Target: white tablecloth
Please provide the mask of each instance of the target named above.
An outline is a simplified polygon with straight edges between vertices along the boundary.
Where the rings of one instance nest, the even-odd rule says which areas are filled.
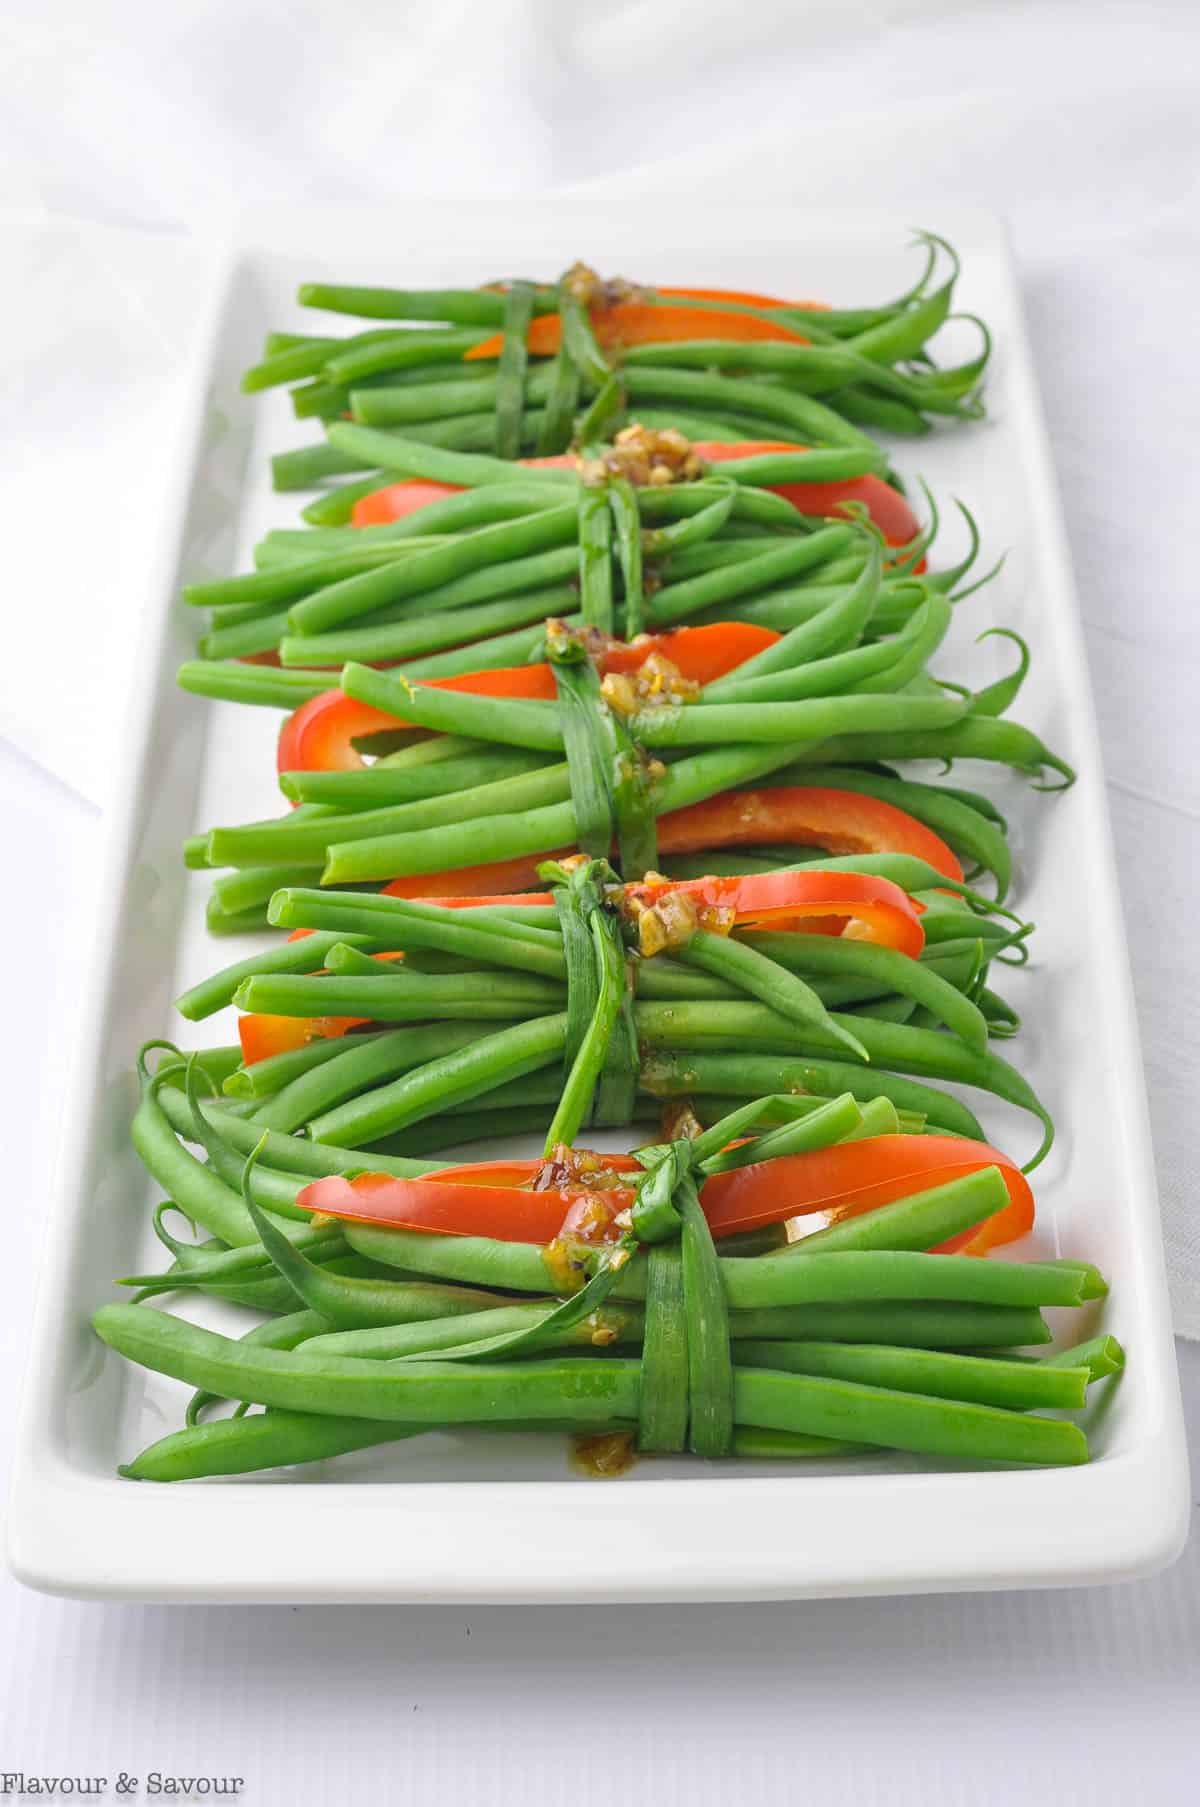
[[[1197,23],[1193,5],[940,5],[933,0],[757,5],[494,0],[491,5],[231,5],[9,1],[0,53],[8,77],[0,175],[4,228],[5,650],[0,679],[0,786],[7,860],[2,896],[10,1009],[3,1041],[10,1286],[0,1325],[0,1453],[7,1448],[77,992],[82,979],[99,836],[128,672],[125,627],[144,572],[143,518],[155,505],[204,248],[238,204],[374,204],[400,229],[405,192],[505,192],[601,182],[648,206],[697,187],[889,206],[905,224],[957,203],[988,204],[1011,220],[1063,488],[1100,714],[1141,1016],[1178,1329],[1200,1335],[1200,1243],[1194,1201],[1200,976],[1194,888],[1200,855],[1194,533],[1199,410],[1192,358],[1197,258]],[[1200,1660],[1200,1560],[1194,1547],[1170,1575],[1137,1586],[1084,1593],[766,1607],[566,1611],[120,1609],[49,1602],[0,1582],[0,1773],[109,1774],[244,1775],[246,1802],[551,1800],[814,1801],[1108,1803],[1128,1793],[1172,1807],[1200,1794],[1193,1711]],[[1200,1439],[1200,1349],[1180,1345],[1194,1441]]]

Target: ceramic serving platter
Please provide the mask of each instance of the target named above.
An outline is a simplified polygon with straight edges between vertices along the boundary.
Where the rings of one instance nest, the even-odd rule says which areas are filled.
[[[179,989],[251,948],[204,934],[205,875],[184,873],[179,844],[190,829],[279,813],[272,767],[276,712],[202,702],[175,689],[174,666],[192,651],[195,624],[177,598],[180,583],[248,566],[253,543],[268,526],[294,524],[299,498],[269,493],[267,454],[316,437],[278,394],[251,402],[236,387],[268,328],[310,325],[292,299],[301,278],[418,285],[472,283],[515,270],[550,275],[581,255],[605,272],[864,302],[904,290],[917,256],[893,222],[853,215],[718,213],[688,205],[652,211],[571,203],[405,210],[389,223],[283,221],[214,262],[210,322],[193,374],[173,511],[162,519],[159,579],[144,599],[138,682],[110,839],[100,928],[47,1243],[10,1517],[10,1561],[28,1584],[76,1595],[179,1600],[543,1601],[765,1598],[1087,1583],[1142,1574],[1172,1559],[1183,1539],[1187,1501],[1183,1443],[1141,1068],[1092,702],[1052,468],[1009,251],[1000,225],[978,214],[931,217],[964,257],[959,306],[987,317],[996,337],[987,422],[896,446],[900,470],[928,481],[947,515],[939,562],[964,543],[949,500],[960,495],[978,516],[988,557],[1009,554],[1001,576],[960,609],[940,673],[985,682],[1005,667],[1005,642],[975,637],[1000,622],[1027,635],[1036,660],[1016,713],[1080,770],[1069,793],[1041,797],[1020,780],[974,768],[964,780],[992,792],[1012,821],[1019,908],[1038,924],[1031,967],[1005,983],[1026,1024],[1011,1051],[1057,1117],[1058,1142],[1035,1177],[1040,1219],[1027,1253],[1067,1252],[1097,1261],[1114,1282],[1111,1298],[1087,1318],[1127,1342],[1129,1369],[1090,1414],[1093,1463],[1067,1471],[977,1471],[892,1457],[782,1467],[652,1460],[603,1483],[574,1474],[560,1437],[438,1434],[267,1478],[168,1487],[121,1482],[115,1464],[181,1421],[187,1389],[124,1363],[91,1336],[87,1318],[118,1276],[160,1261],[148,1227],[153,1195],[127,1141],[136,1049],[165,1032],[197,1046],[233,1039],[231,1020],[183,1026],[169,1007]],[[983,1099],[982,1116],[992,1138],[1022,1158],[1034,1146],[1029,1123]],[[200,1306],[204,1323],[245,1328],[234,1308]]]

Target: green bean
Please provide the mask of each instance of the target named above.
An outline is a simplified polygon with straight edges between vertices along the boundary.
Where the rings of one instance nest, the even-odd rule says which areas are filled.
[[[494,445],[494,413],[489,410],[482,413],[454,416],[444,420],[411,421],[402,429],[412,441],[461,453],[490,453]],[[542,410],[531,410],[523,416],[521,424],[521,450],[532,454],[541,425]]]
[[[330,688],[335,673],[294,669],[286,671],[229,661],[190,660],[177,668],[176,681],[180,688],[193,694],[221,700],[292,710]]]
[[[895,1130],[896,1114],[883,1099],[862,1111],[849,1093],[810,1108],[810,1101],[781,1094],[758,1100],[729,1112],[694,1139],[691,1154],[705,1177],[780,1156],[810,1152],[866,1134]],[[783,1122],[772,1129],[763,1127],[768,1106]],[[890,1119],[885,1123],[868,1121],[869,1116]],[[750,1140],[738,1141],[752,1129],[756,1132]]]
[[[435,329],[427,331],[407,329],[373,335],[371,343],[355,345],[327,357],[321,369],[325,380],[352,387],[362,379],[377,373],[419,365],[444,363],[457,364],[464,354],[488,335],[472,330]]]
[[[735,1426],[731,1451],[734,1457],[758,1461],[810,1459],[862,1454],[866,1446],[839,1439],[810,1436],[802,1433]]]
[[[558,546],[575,536],[575,508],[540,510],[517,519],[471,530],[445,545],[438,546],[333,584],[297,602],[289,613],[294,632],[317,633],[404,598],[419,595],[464,574],[500,560]]]
[[[871,980],[882,992],[897,991],[915,998],[977,1053],[986,1053],[987,1027],[979,1008],[927,965],[892,949],[844,937],[747,933],[738,937],[772,962],[810,979],[816,976],[849,974]],[[760,993],[761,1000],[779,1008],[769,994]],[[820,945],[800,947],[796,943],[812,943]]]
[[[535,1072],[562,1057],[567,1017],[562,1013],[533,1019],[480,1038],[466,1048],[431,1061],[397,1079],[320,1114],[309,1123],[309,1135],[314,1141],[344,1147],[363,1146],[458,1103],[473,1100],[504,1082]],[[477,1007],[475,1018],[482,1021],[487,1013]]]
[[[813,529],[785,498],[770,491],[731,484],[724,476],[715,475],[707,479],[688,483],[638,489],[639,510],[644,523],[675,522],[708,510],[714,502],[726,498],[731,487],[735,493],[728,519],[746,535],[762,528],[792,538],[806,537]]]
[[[539,621],[527,627],[505,634],[495,635],[475,643],[407,662],[405,675],[413,679],[441,677],[488,669],[497,669],[527,663],[536,659],[544,645],[544,622]],[[577,612],[558,616],[566,627],[581,626],[581,618]],[[571,601],[577,603],[577,595]]]
[[[737,1418],[771,1428],[797,1430],[927,1454],[1031,1464],[1077,1464],[1089,1460],[1085,1434],[1074,1423],[1018,1413],[1001,1408],[900,1392],[850,1381],[788,1374],[766,1369],[737,1368],[734,1383],[734,1407]]]
[[[641,1365],[631,1361],[560,1357],[494,1364],[401,1363],[396,1366],[243,1346],[146,1307],[106,1306],[94,1315],[93,1326],[103,1341],[131,1359],[195,1385],[287,1410],[312,1408],[329,1415],[423,1423],[565,1421],[583,1425],[637,1417]],[[1079,1462],[1087,1459],[1086,1440],[1074,1423],[826,1378],[739,1367],[733,1377],[733,1416],[759,1428],[827,1434],[933,1454],[1028,1462]]]
[[[505,304],[504,290],[491,288],[467,289],[413,290],[311,283],[301,284],[296,297],[301,305],[372,318],[418,320],[447,320],[459,324],[495,328],[503,324]],[[541,292],[535,297],[535,312],[554,311],[553,290]]]
[[[476,929],[501,934],[506,938],[558,951],[561,944],[553,906],[489,906],[481,903],[469,911],[469,925]],[[443,921],[455,914],[443,905],[367,891],[343,894],[317,892],[312,899],[314,908],[319,901],[360,912],[370,912],[372,920],[382,925],[377,931],[380,939],[387,939],[391,932],[389,925],[412,919],[413,915],[427,914],[431,921]]]
[[[707,707],[717,703],[766,703],[853,692],[860,694],[899,691],[920,668],[948,629],[952,605],[932,591],[894,639],[881,639],[792,668],[733,682],[712,698],[706,693],[698,700]]]
[[[258,1126],[286,1132],[302,1129],[311,1120],[346,1100],[480,1040],[485,1033],[478,1024],[452,1022],[384,1032],[376,1036],[336,1037],[337,1058],[301,1072],[271,1096],[253,1113]]]
[[[211,608],[233,605],[289,602],[325,585],[411,554],[412,540],[389,540],[321,553],[314,550],[313,556],[226,578],[184,586],[182,599],[191,606]],[[419,545],[443,543],[442,536],[431,535],[423,538]]]
[[[834,482],[870,474],[887,475],[886,457],[868,443],[861,447],[839,447],[753,454],[739,459],[724,459],[720,465],[721,476],[742,485],[760,487],[803,482]]]
[[[548,617],[568,614],[578,605],[579,595],[571,585],[558,585],[473,607],[405,621],[315,634],[291,635],[284,631],[278,645],[283,665],[311,665],[318,662],[409,660],[418,655],[464,646],[474,653],[477,640],[544,622]]]
[[[733,1292],[729,1292],[731,1335],[736,1338],[832,1340],[951,1348],[1019,1346],[1049,1342],[1051,1336],[1037,1308],[929,1300],[858,1303],[823,1303],[762,1307],[747,1302],[759,1288],[759,1280],[741,1270],[770,1266],[783,1255],[755,1260],[722,1258],[723,1278],[733,1269]],[[445,1236],[347,1222],[343,1227],[347,1243],[364,1256],[383,1265],[516,1292],[544,1294],[549,1275],[539,1247],[471,1237]],[[621,1303],[645,1298],[647,1263],[640,1256],[621,1272],[612,1296]]]
[[[920,437],[929,432],[929,424],[919,410],[894,397],[879,395],[864,387],[850,387],[828,394],[827,403],[843,416],[859,425],[903,437]]]
[[[321,1460],[418,1435],[425,1427],[270,1409],[264,1412],[218,1420],[166,1435],[117,1471],[127,1479],[159,1482],[187,1481],[217,1475],[249,1473]],[[734,1453],[771,1454],[790,1457],[826,1454],[841,1448],[825,1439],[801,1438],[784,1433],[736,1432]],[[570,1431],[574,1426],[569,1420],[561,1425],[549,1420],[527,1425],[515,1420],[501,1428],[515,1431]],[[616,1431],[626,1427],[616,1423],[599,1429]]]
[[[825,584],[802,580],[798,585],[728,603],[707,607],[690,618],[690,625],[701,625],[714,621],[743,621],[770,628],[782,634],[811,620],[843,595],[845,586],[841,583]],[[924,596],[921,582],[911,580],[885,581],[880,587],[874,610],[867,625],[871,634],[894,632],[907,620]]]
[[[630,717],[629,732],[645,746],[656,749],[728,741],[749,744],[828,740],[842,733],[862,739],[872,732],[885,735],[907,723],[913,730],[922,725],[929,731],[952,725],[961,717],[962,702],[953,696],[935,696],[847,694],[788,702],[755,704],[715,703],[705,708],[662,707]]]
[[[350,392],[348,401],[350,414],[357,423],[375,427],[387,427],[492,411],[497,403],[497,375],[480,375],[467,367],[465,371],[452,367],[454,374],[447,380],[418,371],[402,373],[422,380],[405,383],[382,383]],[[549,387],[536,369],[531,372],[524,389],[526,400],[544,399]]]
[[[272,488],[277,492],[286,492],[315,487],[327,478],[354,474],[371,468],[371,461],[327,443],[322,442],[273,455],[271,459]]]
[[[739,991],[756,998],[794,1022],[805,1026],[818,1042],[850,1050],[857,1058],[867,1059],[865,1048],[852,1031],[835,1024],[814,992],[803,980],[752,945],[699,929],[678,952],[679,960],[728,981]]]
[[[333,1014],[364,1017],[371,1021],[414,1022],[438,1017],[483,1020],[508,1019],[525,1011],[552,1010],[564,1000],[564,988],[548,980],[518,972],[499,976],[490,971],[447,974],[421,974],[383,968],[369,977],[317,977],[263,974],[241,982],[233,1000],[238,1008],[256,1013],[304,1016]]]
[[[932,730],[955,723],[965,711],[961,699],[946,695],[919,696],[848,695],[760,705],[717,703],[703,709],[671,706],[644,710],[629,720],[629,734],[646,747],[701,746],[715,742],[740,742],[748,746],[766,743],[827,740],[840,734],[861,736],[872,731],[882,735],[903,728]],[[552,752],[563,745],[562,732],[553,705],[538,701],[499,699],[405,684],[351,663],[342,672],[342,688],[350,695],[404,715],[421,726],[440,731],[448,730]]]
[[[322,528],[343,525],[350,522],[357,502],[377,492],[386,481],[382,471],[372,470],[369,475],[332,486],[308,503],[301,511],[301,518],[316,527]]]
[[[549,1095],[540,1103],[533,1102],[528,1095],[528,1080],[514,1082],[511,1090],[520,1096],[503,1108],[471,1110],[458,1107],[445,1116],[423,1121],[382,1140],[372,1147],[371,1160],[379,1147],[390,1153],[414,1156],[435,1154],[458,1157],[463,1148],[473,1143],[487,1143],[494,1149],[496,1143],[508,1137],[537,1138],[543,1136],[548,1108],[557,1102],[558,1086],[555,1082],[544,1088]],[[490,1105],[492,1094],[488,1093],[481,1102]]]
[[[793,430],[806,443],[849,449],[854,455],[872,458],[871,468],[885,468],[877,444],[832,409],[809,396],[747,380],[676,368],[658,368],[629,361],[622,372],[623,387],[631,401],[653,400],[708,405],[723,409],[741,409]]]
[[[834,524],[809,535],[788,540],[734,566],[724,567],[678,583],[668,583],[648,599],[647,618],[654,627],[668,626],[695,613],[768,588],[822,564],[853,543],[854,529]]]
[[[220,1419],[167,1434],[117,1470],[122,1477],[137,1481],[169,1482],[256,1472],[264,1469],[316,1461],[416,1435],[421,1428],[274,1410],[245,1416]]]
[[[692,340],[628,348],[625,359],[628,366],[685,367],[697,366],[708,371],[729,367],[753,374],[754,389],[763,387],[762,372],[789,390],[811,395],[824,394],[838,413],[842,413],[842,398],[848,388],[860,395],[863,384],[876,392],[872,399],[885,400],[900,409],[899,417],[910,428],[915,419],[918,432],[926,428],[920,412],[924,408],[954,415],[974,413],[960,403],[957,396],[861,356],[848,345],[803,345],[781,341],[743,342],[728,340]],[[729,394],[727,383],[712,393]],[[761,412],[756,394],[751,411]],[[749,398],[752,388],[746,384],[744,393]]]
[[[346,937],[340,934],[315,934],[298,942],[277,946],[220,970],[183,993],[175,1001],[176,1010],[191,1021],[200,1020],[229,1005],[242,980],[256,973],[311,973],[319,970],[329,949]]]
[[[327,1321],[314,1312],[302,1310],[259,1323],[243,1335],[240,1341],[278,1349],[293,1349],[310,1337],[326,1329]],[[201,1411],[220,1400],[220,1396],[200,1389],[192,1395],[185,1412],[185,1422],[188,1427],[198,1426]],[[249,1409],[244,1402],[239,1404],[230,1422],[239,1421]]]
[[[346,842],[330,847],[323,879],[325,883],[352,883],[375,878],[389,879],[404,874],[438,872],[487,860],[544,852],[574,844],[576,833],[574,810],[569,800],[559,804],[514,815],[493,817],[363,842]],[[755,779],[791,757],[791,750],[775,745],[717,749],[677,762],[658,780],[653,799],[656,814],[701,800],[731,786]],[[346,687],[378,694],[371,680],[380,674],[361,673],[361,668],[347,667]]]
[[[220,1087],[230,1075],[240,1067],[242,1050],[236,1044],[181,1054],[177,1060],[165,1054],[157,1070],[164,1084],[185,1085],[188,1064],[192,1063],[199,1072],[216,1087]]]
[[[176,1290],[193,1286],[205,1287],[250,1279],[270,1278],[275,1268],[264,1247],[257,1243],[224,1250],[202,1250],[171,1242],[177,1259],[168,1273],[126,1276],[117,1281],[118,1285],[144,1287],[143,1294]],[[338,1232],[314,1228],[306,1213],[302,1229],[295,1232],[292,1240],[309,1251],[318,1261],[346,1257],[346,1245]]]
[[[347,1355],[366,1360],[392,1360],[435,1352],[540,1325],[557,1309],[557,1301],[509,1303],[485,1294],[491,1302],[470,1316],[447,1318],[440,1322],[399,1323],[394,1326],[330,1332],[314,1337],[311,1354],[335,1356]],[[549,1347],[591,1346],[606,1347],[615,1342],[639,1341],[642,1333],[642,1314],[637,1307],[618,1308],[605,1304],[584,1320],[571,1325],[544,1346]]]
[[[836,736],[819,751],[821,763],[865,764],[877,760],[937,759],[947,761],[966,758],[1004,763],[1027,775],[1038,776],[1046,767],[1062,775],[1064,783],[1056,786],[1044,785],[1033,788],[1064,789],[1074,782],[1075,773],[1068,764],[1044,746],[1037,736],[1017,722],[969,715],[946,728],[866,734],[852,733]]]
[[[402,478],[417,478],[469,488],[491,484],[511,485],[515,481],[512,466],[493,457],[457,453],[435,448],[417,441],[338,421],[326,430],[329,443],[347,455],[378,463],[382,469]],[[550,494],[564,489],[570,496],[578,485],[578,477],[571,468],[536,467],[525,472],[521,480]],[[432,527],[432,521],[426,522],[426,531]]]
[[[335,1328],[343,1330],[445,1318],[449,1314],[477,1313],[491,1303],[487,1295],[415,1282],[347,1276],[334,1273],[307,1259],[297,1246],[283,1237],[269,1216],[250,1203],[249,1213],[273,1263],[304,1305],[327,1320]]]
[[[641,550],[647,558],[669,558],[672,570],[683,565],[683,554],[695,555],[702,546],[708,552],[726,550],[715,546],[712,537],[722,529],[730,518],[735,501],[740,493],[735,485],[722,485],[715,500],[693,513],[661,527],[644,529],[641,535]],[[736,562],[736,558],[744,555],[745,541],[736,543],[735,558],[723,562]]]
[[[224,914],[234,917],[252,907],[263,906],[262,925],[267,926],[265,907],[276,888],[287,884],[306,885],[314,875],[314,868],[301,864],[276,867],[272,866],[247,869],[222,875],[214,881],[210,901]]]
[[[245,1066],[240,1065],[224,1080],[223,1091],[226,1097],[259,1101],[274,1097],[287,1084],[314,1068],[338,1057],[344,1050],[345,1037],[341,1036],[319,1037],[302,1046],[261,1058]],[[355,1035],[354,1042],[378,1039],[374,1031],[366,1035]]]
[[[280,773],[280,787],[284,795],[296,801],[318,802],[350,811],[422,801],[545,770],[546,763],[542,756],[524,750],[485,746],[443,761],[397,766],[381,761],[368,768],[345,771],[297,771]],[[437,746],[436,740],[420,744]]]
[[[297,531],[274,530],[260,543],[256,553],[281,551],[307,558],[357,549],[362,545],[380,546],[404,542],[425,545],[429,540],[528,514],[560,503],[564,499],[555,488],[542,482],[535,474],[525,477],[507,466],[507,480],[449,494],[397,520],[364,528],[340,527]]]
[[[977,1118],[956,1098],[897,1074],[865,1068],[849,1063],[742,1052],[709,1052],[702,1046],[677,1053],[659,1046],[644,1052],[640,1080],[643,1090],[658,1098],[685,1097],[698,1092],[716,1096],[745,1095],[757,1098],[774,1089],[831,1098],[847,1090],[861,1102],[881,1096],[889,1098],[899,1109],[920,1113],[946,1131],[983,1142],[985,1134]]]
[[[1091,1381],[1121,1373],[1125,1366],[1125,1352],[1119,1341],[1110,1334],[1102,1334],[1082,1343],[1041,1358],[1041,1364],[1050,1367],[1085,1368]]]
[[[199,640],[197,650],[203,659],[216,661],[247,657],[254,654],[273,650],[287,629],[288,614],[285,608],[249,621],[245,621],[204,634]]]
[[[879,589],[881,555],[877,547],[869,555],[860,577],[818,612],[783,635],[779,641],[705,687],[704,699],[711,703],[737,693],[738,687],[820,660],[856,644],[870,618]]]
[[[976,1086],[1036,1115],[1043,1127],[1043,1140],[1027,1167],[1035,1166],[1045,1157],[1053,1139],[1053,1124],[1045,1109],[1021,1075],[996,1055],[976,1053],[954,1037],[855,1015],[846,1024],[862,1041],[874,1066]],[[639,1039],[657,1048],[726,1046],[738,1052],[770,1046],[772,1052],[797,1047],[805,1032],[758,1004],[707,1003],[703,1005],[635,1004]],[[300,979],[288,981],[250,980],[249,985],[279,983],[307,986],[321,982]]]
[[[226,913],[214,905],[214,900],[210,894],[205,906],[205,923],[209,934],[217,936],[240,936],[266,930],[268,926],[265,906],[249,906],[237,913]]]
[[[957,271],[957,263],[950,279],[937,290],[895,318],[868,328],[847,341],[848,347],[859,356],[885,365],[913,356],[940,327],[948,317]]]
[[[637,1415],[638,1363],[569,1358],[497,1365],[406,1363],[391,1367],[344,1357],[336,1360],[242,1345],[146,1307],[106,1306],[94,1314],[93,1325],[103,1341],[142,1365],[232,1397],[285,1408],[313,1408],[337,1415],[402,1418],[427,1424],[513,1418],[512,1404],[520,1402],[523,1419],[549,1418],[587,1423]]]
[[[1015,1410],[1081,1408],[1086,1401],[1087,1368],[1047,1367],[1043,1362],[1021,1363],[981,1356],[863,1344],[747,1341],[740,1344],[735,1355],[740,1365],[861,1382],[867,1385]]]
[[[242,1199],[191,1153],[180,1146],[170,1122],[159,1081],[148,1074],[144,1064],[145,1049],[139,1059],[140,1100],[131,1124],[130,1137],[141,1161],[167,1195],[176,1200],[190,1218],[229,1246],[257,1242],[257,1237]]]
[[[364,908],[358,906],[358,895],[315,890],[286,889],[275,894],[271,907],[271,921],[278,926],[340,929],[343,924],[353,925],[354,933],[340,937],[352,945],[385,940],[390,948],[403,951],[426,948],[459,954],[477,961],[565,981],[568,968],[561,946],[538,930],[520,931],[491,921],[475,922],[474,913],[396,897],[379,898]],[[330,937],[322,935],[305,938],[329,943]]]
[[[428,829],[439,829],[516,809],[540,809],[568,799],[569,793],[565,763],[543,764],[509,777],[497,777],[453,795],[436,795],[375,809],[320,817],[297,823],[286,817],[270,823],[213,829],[207,839],[213,864],[256,865],[274,861],[282,865],[321,858],[337,851],[341,842],[358,843],[402,837]]]
[[[234,1113],[231,1109],[201,1101],[198,1109],[229,1146],[246,1157],[256,1149],[265,1133],[262,1158],[271,1168],[303,1177],[301,1183],[332,1174],[352,1175],[362,1171],[362,1156],[338,1148],[320,1146],[308,1140],[267,1129]],[[194,1140],[196,1133],[191,1112],[182,1093],[169,1085],[160,1089],[158,1102],[172,1129],[187,1140]],[[439,1170],[445,1163],[372,1153],[372,1169],[402,1177],[418,1177]]]
[[[815,1303],[920,1300],[1016,1306],[1077,1306],[1084,1301],[1087,1280],[1082,1272],[1050,1263],[1018,1262],[906,1250],[828,1248],[806,1256],[801,1245],[770,1258],[724,1260],[722,1269],[726,1293],[731,1307],[757,1309]]]
[[[376,627],[423,617],[425,613],[465,609],[476,604],[522,595],[536,589],[561,588],[569,581],[578,578],[578,546],[572,542],[524,557],[509,558],[490,564],[373,613],[366,619],[365,626]],[[529,510],[527,514],[544,513],[544,510]]]
[[[300,337],[296,342],[269,352],[259,364],[249,367],[242,375],[240,386],[243,393],[255,393],[277,385],[289,383],[317,375],[330,351],[347,342],[334,337]],[[377,334],[355,335],[360,340],[374,338]]]

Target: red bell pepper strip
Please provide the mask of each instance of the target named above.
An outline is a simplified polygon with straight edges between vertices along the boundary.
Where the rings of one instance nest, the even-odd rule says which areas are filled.
[[[277,749],[277,768],[280,772],[308,770],[354,770],[366,765],[353,743],[358,738],[404,726],[402,720],[345,696],[340,690],[329,690],[301,705],[282,726]],[[777,641],[780,636],[772,630],[751,624],[718,623],[644,636],[629,645],[614,641],[600,659],[604,671],[635,671],[656,651],[669,659],[685,678],[704,684],[722,676]],[[536,664],[423,681],[440,688],[489,696],[554,699],[555,687],[550,665]]]
[[[740,845],[791,843],[801,846],[819,846],[834,854],[893,852],[916,856],[950,879],[962,882],[962,868],[955,854],[937,834],[892,804],[832,788],[791,786],[758,791],[726,793],[662,816],[657,829],[660,853],[672,855]]]
[[[906,546],[920,531],[920,524],[905,499],[879,476],[867,475],[834,483],[793,483],[769,486],[807,516],[836,516],[845,502],[860,502],[891,546]],[[430,502],[455,493],[457,487],[407,479],[371,493],[355,504],[352,517],[354,526],[379,525],[403,518]],[[752,441],[748,442],[695,442],[694,449],[704,462],[715,464],[771,451],[794,452],[803,448],[787,442]],[[573,467],[577,461],[572,453],[519,461],[526,466]]]
[[[658,654],[671,662],[684,678],[704,685],[728,673],[777,642],[781,636],[774,631],[751,623],[721,622],[694,627],[683,627],[657,634],[646,634],[629,643],[614,641],[604,649],[599,662],[603,673],[628,673],[639,669],[651,655]]]
[[[318,1039],[340,1037],[350,1029],[368,1020],[333,1016],[302,1018],[248,1012],[239,1018],[238,1027],[244,1065],[249,1066],[272,1055],[301,1048]]]
[[[857,1215],[995,1164],[1009,1191],[1009,1204],[968,1235],[965,1250],[975,1255],[1025,1234],[1033,1224],[1034,1202],[1027,1180],[1009,1158],[988,1145],[956,1137],[887,1135],[741,1167],[706,1179],[699,1196],[714,1237],[720,1238],[798,1216],[824,1212],[836,1219]],[[464,1165],[413,1181],[367,1171],[351,1181],[338,1175],[318,1180],[297,1194],[301,1208],[342,1219],[420,1231],[547,1245],[557,1236],[574,1201],[589,1190],[585,1179],[564,1190],[535,1190],[542,1162],[531,1160]],[[633,1188],[607,1186],[598,1194],[615,1214],[632,1204]],[[637,1171],[630,1157],[604,1156],[601,1163],[608,1173]]]
[[[667,305],[635,301],[625,301],[590,309],[591,324],[598,342],[604,349],[690,340],[730,340],[744,343],[772,341],[809,344],[800,333],[771,319],[726,309]],[[561,344],[561,322],[559,314],[545,314],[532,320],[526,339],[528,352],[536,356],[554,356]],[[504,334],[497,334],[466,351],[464,362],[499,358]]]

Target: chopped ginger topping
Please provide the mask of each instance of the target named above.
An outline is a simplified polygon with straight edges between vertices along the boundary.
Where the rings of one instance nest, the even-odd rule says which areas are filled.
[[[640,886],[626,886],[621,905],[623,915],[637,926],[639,953],[647,958],[685,945],[698,929],[727,936],[734,924],[735,912],[727,906],[699,906],[689,893],[672,885],[662,874],[646,873]],[[670,886],[656,894],[649,887]]]
[[[564,1143],[556,1143],[552,1153],[541,1165],[531,1187],[533,1191],[566,1190],[586,1187],[588,1192],[618,1189],[630,1185],[629,1175],[605,1167],[599,1154],[591,1150],[573,1148]]]
[[[694,481],[704,476],[706,467],[684,434],[673,428],[658,431],[635,422],[618,431],[612,445],[595,458],[583,461],[579,471],[585,483],[601,483],[609,476],[626,477],[635,487],[665,487],[678,482]]]
[[[648,707],[676,706],[696,700],[702,687],[696,681],[686,678],[672,662],[659,652],[652,652],[634,672],[610,672],[601,680],[601,692],[607,704],[615,713],[625,716],[633,715]]]
[[[585,307],[606,308],[623,302],[643,299],[644,291],[639,286],[621,277],[604,279],[590,266],[577,259],[564,274],[563,283],[571,295]]]

